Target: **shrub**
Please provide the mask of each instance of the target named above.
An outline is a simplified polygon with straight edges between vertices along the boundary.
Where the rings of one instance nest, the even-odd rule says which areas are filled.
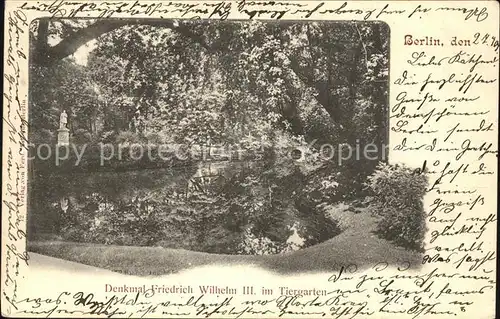
[[[119,144],[133,144],[140,143],[141,141],[139,134],[133,132],[127,131],[121,131],[116,137],[116,143]]]
[[[366,184],[372,193],[373,199],[370,205],[373,211],[382,217],[377,226],[377,230],[380,236],[406,248],[420,250],[423,248],[423,239],[427,230],[426,223],[426,214],[423,208],[423,198],[428,184],[427,175],[416,173],[414,170],[403,165],[391,165],[384,163],[380,163],[374,173],[368,177]]]
[[[91,133],[84,129],[81,128],[76,130],[73,136],[73,140],[75,144],[86,144],[92,142],[92,137]]]
[[[30,136],[29,138],[30,142],[36,145],[41,144],[55,144],[56,142],[56,134],[47,129],[42,129],[38,130],[34,130],[30,132]]]
[[[239,243],[239,254],[263,255],[276,254],[293,250],[292,245],[287,242],[280,243],[273,241],[267,237],[258,237],[253,233],[251,229],[247,229],[244,233],[243,240]]]

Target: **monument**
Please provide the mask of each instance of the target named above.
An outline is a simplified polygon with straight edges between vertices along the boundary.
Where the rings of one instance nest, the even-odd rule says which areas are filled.
[[[59,125],[58,134],[57,145],[60,146],[65,146],[69,145],[69,130],[66,126],[67,122],[67,115],[64,109],[60,116],[60,121]]]

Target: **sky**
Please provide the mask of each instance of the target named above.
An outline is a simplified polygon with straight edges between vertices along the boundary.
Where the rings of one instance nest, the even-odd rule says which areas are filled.
[[[97,40],[92,40],[87,43],[79,48],[72,56],[73,57],[74,57],[76,63],[85,66],[87,65],[88,56],[90,52],[91,52],[95,49]]]
[[[88,56],[90,52],[91,52],[95,49],[97,42],[95,39],[88,42],[77,49],[74,54],[70,56],[74,58],[76,63],[80,65],[85,66],[87,65]],[[52,46],[54,46],[61,41],[61,38],[52,35],[48,39],[48,44]]]

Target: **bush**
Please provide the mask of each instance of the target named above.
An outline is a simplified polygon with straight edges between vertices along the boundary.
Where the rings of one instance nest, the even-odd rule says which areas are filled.
[[[244,237],[239,246],[239,254],[263,255],[276,254],[285,252],[293,250],[292,245],[286,241],[281,243],[273,241],[267,237],[258,237],[253,233],[251,229],[247,229],[244,233]]]
[[[30,134],[29,141],[34,144],[36,145],[41,144],[55,144],[57,140],[56,134],[47,129],[41,129],[39,130],[33,130]]]
[[[133,144],[140,143],[141,141],[141,137],[136,133],[128,131],[123,131],[117,134],[115,142],[118,144]]]
[[[76,130],[73,136],[73,142],[78,145],[90,143],[92,142],[92,134],[86,130],[81,128]]]
[[[422,250],[424,237],[427,230],[426,223],[426,214],[423,208],[423,199],[428,183],[427,176],[423,174],[417,173],[413,170],[403,165],[391,165],[384,163],[380,163],[374,173],[368,177],[366,185],[372,193],[373,199],[370,205],[373,211],[380,215],[381,219],[378,224],[377,229],[378,233],[384,238],[390,240],[397,244],[409,249]]]

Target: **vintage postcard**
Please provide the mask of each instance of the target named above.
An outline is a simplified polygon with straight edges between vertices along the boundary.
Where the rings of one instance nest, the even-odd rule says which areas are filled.
[[[4,15],[4,62],[2,172],[1,312],[5,317],[136,318],[495,318],[497,239],[497,190],[499,59],[499,3],[492,1],[287,1],[7,0]]]

